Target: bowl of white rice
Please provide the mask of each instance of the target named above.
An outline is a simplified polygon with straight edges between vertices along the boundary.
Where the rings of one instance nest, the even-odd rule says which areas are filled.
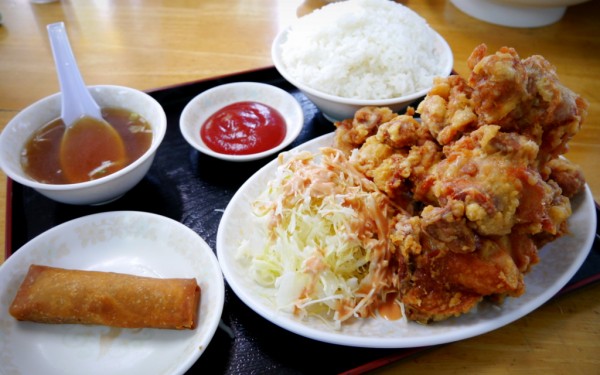
[[[450,75],[453,65],[453,54],[447,42],[429,26],[425,19],[404,5],[387,0],[348,0],[329,4],[301,18],[277,35],[272,46],[272,58],[277,71],[311,100],[327,119],[334,122],[353,117],[356,110],[365,106],[388,107],[398,112],[425,96],[432,86],[434,77]]]

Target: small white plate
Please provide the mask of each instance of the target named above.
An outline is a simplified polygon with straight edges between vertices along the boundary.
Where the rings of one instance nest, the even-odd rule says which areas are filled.
[[[567,283],[580,267],[590,251],[594,237],[596,222],[593,199],[589,188],[572,200],[573,213],[569,220],[569,228],[571,233],[545,246],[540,252],[541,261],[533,267],[531,272],[525,276],[526,293],[518,298],[507,298],[500,307],[485,302],[480,304],[476,310],[462,316],[427,325],[411,322],[404,324],[400,321],[389,321],[379,318],[358,319],[343,325],[341,331],[318,319],[302,320],[291,314],[278,311],[268,296],[272,294],[272,289],[262,287],[256,283],[246,271],[237,257],[240,241],[247,240],[265,243],[263,239],[256,239],[258,221],[253,218],[251,205],[274,175],[278,164],[275,159],[261,169],[244,184],[233,197],[225,211],[218,229],[217,238],[217,256],[227,282],[242,301],[264,318],[285,329],[303,336],[325,342],[349,346],[380,348],[399,348],[416,347],[440,344],[461,340],[488,332],[508,324],[531,312],[550,299]],[[332,145],[334,135],[328,134],[297,147],[293,150],[308,150],[314,152],[320,147]]]
[[[186,105],[180,117],[180,130],[183,136],[190,145],[199,151],[207,155],[224,160],[236,162],[242,162],[260,159],[281,151],[296,139],[300,133],[304,124],[304,117],[301,105],[292,95],[284,90],[272,85],[254,82],[236,82],[217,86],[201,93],[195,97]],[[277,146],[262,152],[244,155],[233,155],[216,152],[207,147],[200,135],[200,129],[209,117],[227,105],[245,101],[253,101],[267,105],[277,110],[284,118],[287,129],[284,140]]]
[[[165,217],[144,212],[123,211],[97,214],[76,219],[50,229],[30,241],[9,257],[0,269],[0,368],[10,374],[102,374],[182,374],[193,365],[209,344],[219,324],[224,302],[224,282],[215,254],[201,237],[181,223]],[[195,278],[201,288],[201,299],[198,325],[194,330],[124,329],[101,326],[69,325],[52,325],[17,321],[8,313],[8,309],[31,263],[64,268],[117,272],[159,278]]]

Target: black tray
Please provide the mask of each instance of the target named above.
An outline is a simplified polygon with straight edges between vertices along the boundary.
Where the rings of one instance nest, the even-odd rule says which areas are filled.
[[[241,184],[276,156],[257,161],[241,163],[226,162],[203,155],[188,145],[179,132],[179,117],[185,105],[195,96],[206,89],[229,82],[248,81],[268,83],[288,91],[301,103],[305,118],[304,127],[298,139],[289,146],[289,149],[316,137],[333,131],[334,127],[307,98],[280,76],[273,67],[151,91],[148,93],[161,103],[167,115],[168,126],[165,138],[158,150],[154,163],[145,178],[133,189],[119,200],[103,206],[72,206],[54,202],[32,190],[9,180],[7,189],[6,252],[7,257],[31,239],[54,226],[82,216],[106,211],[133,210],[155,213],[174,219],[191,228],[203,238],[214,251],[216,247],[216,235],[222,212]],[[323,343],[302,337],[287,331],[267,321],[243,304],[226,284],[225,300],[222,321],[231,330],[218,329],[211,343],[188,373],[233,374],[258,373],[262,374],[341,373],[360,373],[400,359],[427,348],[405,349],[371,349],[348,347]],[[597,240],[589,257],[564,291],[575,289],[600,278],[600,247]]]

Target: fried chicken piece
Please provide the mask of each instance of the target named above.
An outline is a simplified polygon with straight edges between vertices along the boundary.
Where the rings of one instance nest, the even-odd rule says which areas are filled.
[[[465,79],[457,75],[447,77],[439,77],[435,78],[433,87],[424,100],[417,106],[417,111],[420,115],[424,125],[428,128],[430,132],[436,139],[440,145],[447,145],[458,139],[464,134],[474,129],[477,124],[478,119],[474,111],[474,102],[471,100],[472,90],[468,85]]]
[[[562,236],[566,233],[565,229],[566,223],[572,212],[570,201],[567,197],[563,196],[561,188],[553,181],[543,181],[539,175],[535,175],[530,171],[517,171],[520,173],[515,177],[520,179],[523,183],[523,188],[521,194],[520,204],[515,214],[516,218],[515,226],[512,230],[533,235],[544,233],[555,238]]]
[[[538,157],[540,166],[566,152],[567,143],[579,130],[587,114],[588,105],[586,101],[560,83],[555,67],[538,54],[522,60],[513,48],[503,47],[494,54],[486,55],[487,47],[483,44],[476,47],[468,60],[468,65],[471,71],[468,81],[458,76],[453,76],[435,79],[433,88],[417,108],[424,123],[441,145],[449,144],[460,138],[463,134],[483,125],[498,125],[506,132],[516,132],[529,138],[540,146]]]
[[[504,235],[510,232],[517,219],[515,214],[520,203],[520,193],[524,188],[524,180],[530,177],[527,173],[538,149],[534,143],[522,137],[515,137],[499,132],[498,126],[484,126],[444,149],[445,158],[431,168],[433,181],[431,187],[432,193],[437,199],[436,205],[442,207],[454,201],[461,201],[464,205],[464,215],[472,224],[474,229],[481,235]]]
[[[403,114],[395,117],[384,123],[378,125],[376,133],[365,140],[356,151],[352,158],[353,165],[360,171],[373,180],[379,189],[384,192],[402,207],[410,211],[410,202],[414,200],[409,186],[413,184],[419,185],[428,173],[428,169],[442,158],[441,149],[435,142],[428,129],[408,114]]]
[[[468,81],[473,90],[472,99],[480,124],[492,124],[512,127],[516,119],[524,116],[523,110],[530,106],[531,96],[528,91],[528,78],[526,68],[521,62],[517,52],[512,48],[504,47],[494,54],[486,56],[487,47],[483,44],[476,47],[467,61],[468,67],[472,70]]]
[[[501,126],[503,131],[516,132],[529,138],[538,144],[540,148],[538,157],[540,166],[567,151],[567,143],[579,130],[587,114],[588,103],[582,98],[560,83],[555,67],[541,56],[535,55],[521,60],[514,49],[504,47],[494,54],[486,56],[487,48],[484,44],[474,50],[467,63],[472,70],[468,83],[473,88],[472,99],[479,124],[493,124]]]
[[[508,249],[493,238],[487,238],[482,240],[476,252],[466,253],[447,252],[443,256],[435,257],[432,262],[432,272],[448,285],[454,285],[482,296],[489,296],[499,294],[503,295],[520,296],[524,291],[523,275],[518,269]]]
[[[458,316],[469,311],[485,298],[494,299],[500,299],[507,295],[518,297],[526,291],[522,273],[513,260],[512,255],[503,248],[490,240],[486,240],[479,250],[471,253],[458,253],[435,250],[416,256],[412,263],[414,267],[414,271],[401,290],[402,301],[405,305],[408,319],[426,323],[443,320],[453,316]]]
[[[407,186],[407,179],[411,173],[411,166],[406,155],[399,153],[394,153],[383,160],[374,168],[368,171],[366,175],[371,178],[378,188],[387,195],[395,202],[406,209],[412,212],[413,210],[408,208],[413,202],[412,194],[410,190]],[[364,151],[362,147],[358,154],[364,156]]]
[[[546,161],[566,153],[568,141],[578,132],[587,114],[588,103],[581,97],[560,83],[555,67],[541,56],[536,55],[527,58],[522,61],[528,73],[528,90],[534,98],[534,104],[527,107],[527,123],[532,124],[539,121],[543,130],[540,143],[540,159],[542,164]]]
[[[421,213],[421,232],[427,236],[422,237],[427,240],[428,247],[446,251],[451,251],[455,253],[469,253],[475,251],[480,238],[475,231],[473,231],[464,215],[464,203],[460,201],[454,201],[443,207],[426,206]]]
[[[376,137],[379,142],[384,143],[397,150],[401,150],[410,148],[414,146],[419,146],[425,143],[425,142],[433,140],[428,128],[419,123],[413,116],[404,114],[406,115],[399,115],[379,125],[377,130]]]
[[[518,296],[524,292],[523,270],[527,270],[531,265],[537,262],[537,249],[530,241],[520,242],[521,237],[512,235],[486,238],[478,238],[474,241],[466,240],[474,246],[461,246],[460,238],[473,234],[463,222],[458,224],[453,220],[443,216],[454,216],[454,214],[440,215],[440,210],[433,208],[420,219],[414,217],[397,219],[391,239],[392,243],[402,250],[397,253],[404,258],[404,263],[408,264],[408,274],[402,282],[401,295],[409,319],[425,323],[442,320],[468,312],[484,298],[500,298],[505,295]],[[450,223],[451,225],[434,225],[442,222]],[[439,245],[444,242],[452,246]]]
[[[519,233],[516,231],[509,235],[499,238],[498,241],[504,248],[508,249],[515,265],[522,274],[525,274],[530,271],[531,267],[539,262],[538,246],[531,236]]]
[[[431,276],[430,267],[431,257],[419,257],[415,264],[415,271],[412,275],[406,287],[401,290],[401,300],[404,305],[407,319],[425,324],[436,321],[444,320],[454,316],[458,316],[468,312],[484,299],[480,294],[456,288],[449,288],[443,285],[440,280]]]
[[[365,141],[369,137],[377,132],[379,125],[390,120],[397,115],[388,108],[384,107],[363,107],[356,112],[353,119],[348,119],[335,123],[336,129],[333,146],[343,151],[348,156],[353,149],[360,147]]]
[[[375,136],[368,137],[357,152],[353,156],[351,161],[354,166],[368,177],[372,179],[373,177],[373,171],[381,165],[384,161],[397,153],[392,147],[379,141]]]
[[[378,188],[384,192],[400,205],[406,209],[412,212],[409,208],[411,200],[413,208],[417,202],[423,202],[428,203],[438,200],[433,196],[428,196],[433,179],[430,179],[430,169],[442,159],[443,155],[440,148],[433,141],[429,141],[420,146],[413,146],[407,153],[401,152],[395,153],[382,161],[375,167],[368,172],[368,176],[372,178]],[[357,155],[364,155],[364,150],[361,148]]]
[[[556,158],[549,161],[546,165],[549,171],[549,179],[555,180],[562,190],[562,194],[566,197],[571,198],[584,189],[585,183],[585,179],[581,168],[577,165],[564,158]]]
[[[390,241],[397,250],[396,254],[400,259],[398,263],[406,264],[404,277],[400,281],[400,299],[404,305],[407,319],[425,323],[447,319],[452,316],[458,316],[469,311],[479,303],[483,297],[479,294],[463,289],[459,289],[454,286],[450,287],[442,282],[432,270],[432,265],[436,256],[442,253],[428,246],[426,241],[421,245],[424,235],[421,228],[421,218],[417,216],[409,216],[405,214],[398,214],[395,219],[390,236]]]
[[[411,186],[419,186],[429,173],[429,169],[440,161],[442,157],[441,149],[434,141],[429,130],[411,116],[405,115],[400,115],[388,122],[380,125],[377,134],[366,142],[357,152],[356,160],[362,160],[361,164],[365,165],[364,160],[369,160],[369,154],[376,144],[379,149],[384,148],[394,153],[383,160],[379,159],[364,172],[372,178],[378,187],[403,207],[408,207],[408,200],[414,200]]]

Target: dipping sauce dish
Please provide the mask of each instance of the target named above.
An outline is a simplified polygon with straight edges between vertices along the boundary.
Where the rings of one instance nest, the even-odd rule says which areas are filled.
[[[304,118],[301,106],[291,94],[273,85],[253,82],[236,82],[217,86],[201,93],[192,99],[185,107],[180,118],[180,131],[188,143],[197,150],[209,156],[229,161],[249,161],[263,158],[282,150],[297,138],[303,126]],[[213,142],[208,135],[205,125],[211,128],[210,133],[220,133],[220,141]],[[230,144],[218,146],[218,142],[227,142]],[[219,124],[211,122],[217,117]],[[239,125],[244,121],[248,122],[243,126]]]

